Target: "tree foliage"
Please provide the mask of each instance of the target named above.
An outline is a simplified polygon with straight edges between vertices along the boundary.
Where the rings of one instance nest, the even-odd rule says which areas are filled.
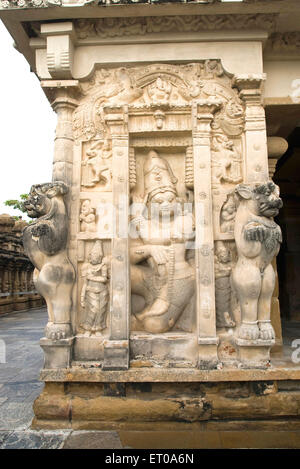
[[[19,199],[14,199],[6,200],[4,203],[4,205],[11,207],[16,210],[18,210],[23,213],[26,213],[26,210],[24,206],[23,202],[28,198],[29,194],[20,194]],[[16,220],[21,219],[19,218],[23,218],[19,216],[13,216]]]

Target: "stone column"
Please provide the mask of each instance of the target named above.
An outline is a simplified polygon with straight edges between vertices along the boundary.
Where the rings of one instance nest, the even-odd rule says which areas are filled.
[[[266,78],[266,74],[258,75],[244,75],[236,76],[233,83],[239,90],[241,99],[244,101],[246,109],[245,110],[245,154],[244,183],[264,182],[268,180],[269,173],[268,164],[267,141],[265,113],[262,102],[262,87]]]
[[[110,311],[111,315],[110,322],[110,339],[104,344],[104,355],[103,370],[117,370],[128,369],[129,365],[129,329],[130,307],[130,279],[128,226],[129,204],[129,137],[127,125],[128,119],[128,110],[126,106],[123,107],[117,106],[104,108],[105,116],[105,120],[109,128],[112,141],[112,182],[114,219],[116,220],[115,232],[111,241],[111,278]]]
[[[288,143],[284,138],[275,136],[271,136],[267,138],[268,157],[269,169],[269,175],[270,179],[272,179],[276,170],[276,166],[278,161],[288,149]]]
[[[73,189],[73,148],[74,142],[72,124],[72,118],[73,112],[77,106],[77,102],[73,96],[78,84],[76,80],[64,80],[60,81],[53,80],[41,82],[43,87],[48,90],[48,94],[54,95],[54,100],[52,106],[57,115],[57,123],[54,148],[53,171],[52,182],[64,182],[68,187],[68,191],[64,196],[64,200],[66,211],[66,217],[64,221],[68,234],[68,248],[66,252],[67,260],[65,264],[70,264],[68,256],[68,251],[76,241],[70,237],[71,226],[75,224],[76,216],[76,208],[72,205]],[[74,335],[59,340],[50,338],[46,333],[47,337],[41,339],[40,344],[44,351],[45,355],[45,368],[64,368],[70,366],[72,358],[72,350],[74,342]],[[72,310],[66,311],[63,324],[68,325],[72,330],[71,319]],[[67,291],[65,295],[70,295]],[[69,301],[71,304],[71,297]]]
[[[193,104],[193,138],[194,160],[194,187],[195,209],[196,241],[196,277],[197,299],[197,313],[199,356],[199,368],[203,369],[210,368],[216,368],[218,361],[217,349],[218,345],[218,338],[216,334],[215,296],[214,273],[214,238],[212,214],[211,167],[211,124],[214,112],[220,107],[221,103],[215,100],[203,100]]]
[[[271,306],[271,321],[274,328],[275,334],[275,345],[273,351],[281,350],[283,342],[282,341],[282,331],[280,314],[279,291],[276,257],[273,260],[273,265],[276,277],[276,283],[275,288],[273,294]],[[267,138],[268,150],[269,176],[272,180],[276,170],[276,166],[278,161],[287,150],[288,148],[288,142],[283,138],[275,136],[271,136]]]
[[[54,152],[52,181],[62,181],[69,185],[72,183],[73,161],[73,145],[74,143],[72,125],[72,118],[73,112],[77,106],[77,101],[70,96],[70,88],[76,86],[77,82],[70,81],[72,82],[63,85],[64,87],[60,89],[61,83],[53,82],[52,86],[57,86],[55,93],[55,99],[52,104],[53,109],[57,114],[57,125],[56,130]],[[52,85],[47,81],[49,87]]]

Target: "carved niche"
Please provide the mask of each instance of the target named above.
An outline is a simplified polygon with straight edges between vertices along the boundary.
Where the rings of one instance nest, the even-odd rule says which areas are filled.
[[[86,340],[99,335],[104,350],[104,369],[113,369],[105,360],[105,356],[118,346],[126,367],[126,348],[130,341],[131,359],[154,361],[159,349],[160,360],[184,361],[196,366],[200,362],[196,350],[201,343],[206,354],[207,346],[217,349],[218,343],[230,342],[235,351],[241,325],[241,297],[238,286],[234,289],[231,279],[238,260],[235,227],[240,202],[235,187],[245,181],[245,104],[235,87],[234,77],[225,72],[219,60],[203,60],[196,63],[181,65],[157,64],[97,69],[90,79],[80,83],[81,99],[73,115],[73,132],[79,149],[77,167],[80,174],[78,229],[74,234],[78,241],[78,277],[77,300],[80,312],[76,328]],[[121,224],[114,218],[125,215],[126,228],[121,235],[116,233]],[[91,33],[107,22],[96,20]],[[211,358],[212,366],[216,366],[217,360]],[[118,204],[121,198],[128,206]],[[91,359],[95,358],[91,347]]]

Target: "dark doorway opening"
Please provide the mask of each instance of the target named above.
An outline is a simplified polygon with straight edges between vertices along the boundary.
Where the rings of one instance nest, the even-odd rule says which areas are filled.
[[[276,220],[282,229],[283,241],[281,249],[277,258],[277,262],[279,286],[279,295],[281,315],[283,319],[295,321],[300,321],[300,127],[296,127],[288,138],[289,147],[287,151],[278,162],[276,171],[273,178],[275,183],[279,185],[283,202],[283,206]]]

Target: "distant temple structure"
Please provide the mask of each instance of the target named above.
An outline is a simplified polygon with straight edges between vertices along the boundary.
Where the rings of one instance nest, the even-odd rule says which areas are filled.
[[[24,252],[22,240],[22,234],[23,228],[28,225],[23,219],[17,220],[7,214],[1,214],[0,217],[0,315],[14,311],[24,311],[41,306],[44,302],[42,298],[37,292],[33,283],[33,273],[34,267]]]

